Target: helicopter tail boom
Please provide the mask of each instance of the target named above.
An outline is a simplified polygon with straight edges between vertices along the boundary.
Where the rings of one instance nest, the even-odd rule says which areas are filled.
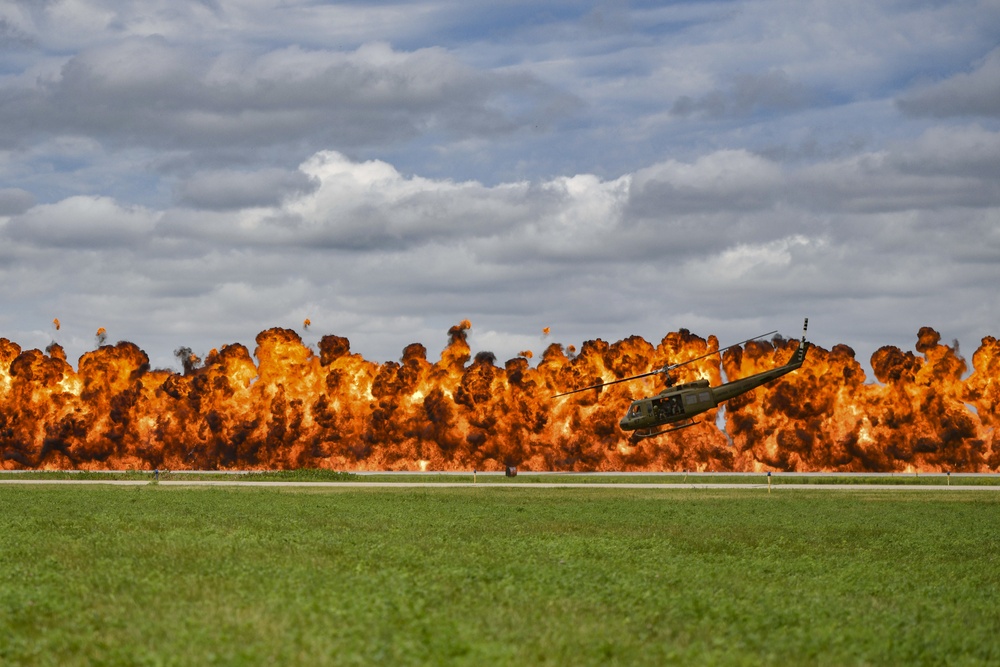
[[[789,361],[784,365],[744,378],[727,383],[713,389],[713,397],[718,404],[783,376],[798,369],[803,365],[809,345],[805,336],[808,324],[808,318],[806,318],[803,330],[803,335],[795,352]]]

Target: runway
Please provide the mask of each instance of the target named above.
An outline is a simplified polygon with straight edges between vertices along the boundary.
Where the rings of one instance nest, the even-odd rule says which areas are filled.
[[[494,482],[481,483],[469,482],[356,481],[338,482],[219,480],[62,480],[28,479],[0,479],[0,485],[26,485],[35,486],[58,485],[157,486],[168,487],[258,487],[281,488],[348,489],[377,488],[470,488],[493,489],[583,489],[603,490],[626,489],[697,490],[725,489],[768,490],[769,485],[764,483],[604,483]],[[814,484],[782,483],[770,485],[770,491],[803,490],[858,491],[954,491],[958,492],[975,491],[1000,492],[1000,485],[836,484]]]

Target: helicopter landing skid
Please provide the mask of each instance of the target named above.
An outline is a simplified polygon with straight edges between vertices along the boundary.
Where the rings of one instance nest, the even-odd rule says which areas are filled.
[[[644,439],[657,436],[690,427],[700,423],[700,421],[691,420],[690,422],[657,431],[636,431],[632,438],[636,439]]]

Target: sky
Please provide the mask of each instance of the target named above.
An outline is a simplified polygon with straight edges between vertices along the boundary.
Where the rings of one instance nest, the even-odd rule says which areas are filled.
[[[239,342],[253,350],[257,333],[272,327],[292,328],[312,347],[325,333],[346,336],[353,351],[376,362],[397,361],[408,343],[423,343],[432,362],[448,342],[447,329],[469,319],[472,352],[491,351],[499,364],[529,349],[537,360],[548,345],[641,336],[652,343],[681,328],[728,345],[771,330],[796,338],[808,316],[811,340],[820,346],[850,345],[863,367],[883,344],[913,351],[919,328],[930,325],[969,360],[985,335],[1000,336],[1000,1],[519,2],[477,3],[460,0],[385,2],[118,0],[0,0],[0,334],[27,349],[62,344],[71,362],[97,346],[97,328],[145,349],[154,367],[181,369],[174,351],[187,347],[199,355]]]

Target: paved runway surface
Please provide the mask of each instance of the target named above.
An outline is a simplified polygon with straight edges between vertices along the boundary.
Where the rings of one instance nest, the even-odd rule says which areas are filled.
[[[526,489],[537,488],[635,489],[768,489],[767,483],[732,484],[728,483],[589,483],[497,482],[480,484],[471,482],[305,482],[289,481],[243,481],[235,480],[183,480],[159,481],[154,483],[161,486],[206,487],[215,486],[329,488],[481,488],[485,489],[508,488]],[[772,490],[791,490],[918,491],[987,491],[1000,492],[1000,485],[927,485],[905,484],[796,484],[772,484]],[[37,485],[92,485],[141,486],[153,484],[153,480],[60,480],[0,479],[0,484]]]

